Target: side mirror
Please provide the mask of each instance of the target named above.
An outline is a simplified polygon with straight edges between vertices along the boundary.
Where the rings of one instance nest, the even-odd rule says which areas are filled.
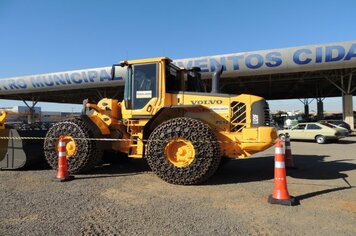
[[[116,68],[117,66],[121,66],[121,64],[114,64],[112,65],[111,74],[111,80],[114,80],[115,78],[115,74]]]

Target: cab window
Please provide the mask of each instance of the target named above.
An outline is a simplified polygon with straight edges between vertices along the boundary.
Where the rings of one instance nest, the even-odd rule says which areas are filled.
[[[176,92],[181,90],[181,86],[182,82],[179,68],[178,68],[172,64],[167,64],[166,67],[166,92],[169,93]]]
[[[189,71],[186,75],[185,81],[186,83],[185,90],[189,92],[206,92],[206,89],[204,84],[201,79],[201,75],[199,72],[195,71]]]
[[[132,101],[133,105],[133,109],[140,109],[144,107],[152,98],[157,97],[157,82],[158,66],[157,62],[152,64],[142,64],[133,66],[133,79],[132,94],[133,98]]]

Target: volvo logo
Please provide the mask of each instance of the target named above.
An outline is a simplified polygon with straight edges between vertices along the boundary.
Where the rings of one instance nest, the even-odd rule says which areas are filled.
[[[221,100],[193,100],[190,102],[194,105],[212,105],[217,104],[221,104],[224,102]]]

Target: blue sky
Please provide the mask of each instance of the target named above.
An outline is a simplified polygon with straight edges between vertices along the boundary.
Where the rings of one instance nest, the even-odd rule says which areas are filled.
[[[16,0],[0,0],[0,78],[7,77],[104,66],[108,66],[122,59],[130,59],[160,56],[167,56],[171,58],[184,58],[229,53],[240,52],[341,41],[356,40],[356,26],[356,1],[352,0],[333,1],[329,0],[269,1],[239,1],[235,0],[203,1],[182,0],[178,1],[149,0],[113,1],[105,0],[98,1],[90,0],[83,1],[63,0],[59,1],[39,0],[24,1]],[[270,102],[272,109],[303,109],[303,105],[297,100],[283,102]],[[341,110],[341,98],[325,99],[324,110]],[[69,105],[63,106],[40,103],[44,110],[79,110],[80,106]],[[0,100],[0,106],[22,105],[21,102]],[[311,110],[315,109],[315,100],[311,105]],[[354,97],[354,108],[356,102]]]

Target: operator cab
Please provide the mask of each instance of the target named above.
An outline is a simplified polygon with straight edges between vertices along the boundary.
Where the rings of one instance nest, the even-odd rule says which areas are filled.
[[[160,66],[164,64],[165,86],[165,93],[176,93],[184,91],[189,92],[207,92],[201,79],[200,68],[196,67],[188,69],[180,68],[173,64],[169,58],[153,58],[151,59],[136,60],[128,61],[124,61],[119,64],[114,64],[112,67],[112,78],[115,78],[115,68],[118,66],[127,68],[127,73],[125,80],[124,100],[126,109],[131,110],[138,110],[142,109],[153,99],[159,97],[160,86],[163,86],[160,82]]]

